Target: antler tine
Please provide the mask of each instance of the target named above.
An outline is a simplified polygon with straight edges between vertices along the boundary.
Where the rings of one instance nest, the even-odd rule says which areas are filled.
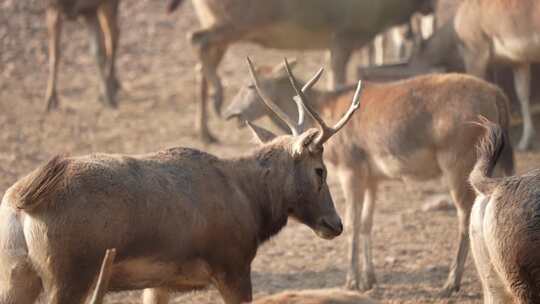
[[[322,66],[317,72],[302,88],[302,92],[305,93],[315,85],[316,83],[320,78],[324,70],[324,69]]]
[[[291,84],[296,92],[299,99],[294,99],[297,104],[301,103],[302,107],[298,106],[299,116],[303,116],[303,109],[306,109],[311,117],[320,125],[321,134],[328,132],[329,128],[319,115],[307,104],[305,95],[303,91],[299,89],[298,83],[291,70],[288,62],[285,57],[285,65]],[[321,68],[318,73],[303,87],[307,89],[312,86],[320,77],[322,73]]]
[[[350,119],[356,110],[359,108],[360,104],[360,96],[362,89],[362,81],[360,80],[359,79],[355,93],[353,96],[353,101],[352,99],[351,105],[347,112],[346,112],[342,118],[333,128],[335,132],[339,131]]]
[[[265,94],[261,88],[255,71],[254,66],[250,58],[246,57],[248,64],[252,80],[259,95],[268,109],[277,115],[282,121],[286,123],[289,128],[294,136],[299,134],[298,130],[296,126],[287,114],[286,114]]]
[[[339,121],[335,124],[333,128],[329,128],[328,132],[323,133],[319,135],[315,142],[320,145],[327,141],[330,137],[339,131],[350,119],[354,113],[360,106],[360,96],[362,89],[362,81],[359,79],[356,89],[355,93],[352,100],[351,105],[348,110]]]
[[[295,102],[297,106],[299,118],[298,116],[298,126],[301,127],[303,126],[305,117],[305,113],[304,108],[300,99],[299,96],[292,97]],[[302,88],[302,93],[306,93],[308,90],[312,88],[315,83],[319,80],[324,70],[322,66],[318,71]]]
[[[96,285],[90,304],[101,304],[105,295],[107,291],[109,281],[112,269],[112,265],[116,256],[116,249],[107,249],[101,266]]]

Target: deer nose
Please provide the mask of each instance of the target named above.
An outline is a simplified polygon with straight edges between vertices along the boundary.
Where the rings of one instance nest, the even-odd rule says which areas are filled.
[[[330,216],[324,217],[320,219],[320,225],[331,231],[336,236],[340,235],[343,231],[343,225],[341,219],[337,215],[335,216]]]

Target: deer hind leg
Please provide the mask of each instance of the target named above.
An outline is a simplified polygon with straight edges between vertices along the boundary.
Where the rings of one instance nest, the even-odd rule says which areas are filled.
[[[93,262],[82,261],[82,260],[75,261],[66,256],[47,254],[47,261],[42,261],[41,265],[47,265],[39,271],[42,275],[44,287],[47,297],[47,303],[52,304],[83,304],[85,299],[89,296],[95,280],[99,272],[100,264],[99,257]]]
[[[168,289],[164,288],[154,288],[150,289],[145,289],[142,296],[143,300],[143,304],[165,304],[169,303],[169,293]]]
[[[58,67],[60,60],[60,42],[62,26],[62,19],[59,11],[53,7],[48,7],[46,14],[46,20],[48,31],[49,65],[49,72],[46,96],[46,111],[50,111],[59,107],[59,103],[57,92],[57,85]]]
[[[508,293],[507,294],[506,288],[499,275],[496,271],[493,264],[486,244],[485,229],[485,215],[486,207],[489,202],[489,197],[483,197],[481,198],[477,198],[472,209],[471,216],[471,222],[469,228],[469,232],[471,240],[471,249],[477,271],[482,284],[484,303],[487,304],[499,304],[510,303],[513,301]]]
[[[371,251],[371,231],[374,197],[374,186],[365,191],[363,187],[357,185],[362,181],[362,177],[354,169],[340,169],[339,175],[346,202],[346,219],[347,231],[349,238],[349,250],[348,254],[349,266],[347,273],[345,288],[355,290],[361,289],[366,290],[371,288],[375,282]],[[359,272],[359,261],[360,237],[362,242],[363,256],[363,266],[362,277]],[[368,199],[367,203],[364,199]],[[365,223],[361,221],[365,219]]]
[[[439,159],[444,176],[448,183],[454,203],[457,209],[458,221],[458,248],[455,259],[451,265],[449,275],[440,295],[444,297],[450,296],[454,292],[459,290],[465,264],[469,249],[469,230],[470,214],[475,197],[475,195],[468,182],[468,175],[473,165],[474,159],[471,155],[464,154],[464,161],[456,163],[457,155],[444,160]],[[469,159],[472,161],[465,161]]]
[[[237,30],[227,25],[220,25],[210,28],[201,30],[191,33],[189,38],[192,45],[195,49],[202,66],[202,71],[208,82],[212,85],[213,93],[212,97],[214,106],[216,113],[221,114],[221,110],[223,102],[223,88],[220,77],[218,76],[217,71],[219,65],[227,48],[228,43],[237,38],[238,34]]]
[[[327,54],[327,60],[330,64],[331,69],[329,74],[327,86],[329,90],[334,90],[340,87],[345,85],[346,82],[347,66],[353,50],[353,47],[350,42],[345,35],[341,35],[337,34],[335,38],[330,49]]]
[[[100,57],[103,55],[103,46],[105,47],[105,60],[98,58],[98,63],[100,66],[100,78],[102,95],[107,105],[114,108],[117,107],[116,95],[119,85],[115,73],[115,64],[119,33],[119,29],[117,21],[118,1],[106,1],[97,9],[97,15],[99,22],[99,33],[94,34],[95,39],[100,39],[100,42],[95,44],[100,48]]]
[[[201,30],[192,34],[190,40],[196,51],[200,62],[196,67],[196,72],[198,76],[197,80],[199,88],[200,99],[197,117],[197,126],[201,140],[207,143],[217,142],[217,140],[210,132],[208,126],[208,112],[207,108],[208,90],[208,86],[211,85],[213,89],[213,102],[216,113],[220,114],[223,101],[223,89],[221,80],[217,73],[217,69],[225,53],[227,47],[226,42],[221,40],[226,38],[221,36],[228,32],[221,27],[213,29]]]
[[[42,290],[41,280],[32,265],[27,255],[28,251],[22,225],[13,209],[6,207],[4,202],[4,208],[0,207],[0,237],[0,304],[31,304],[35,302]]]
[[[513,68],[514,78],[514,84],[518,99],[520,103],[523,120],[523,133],[518,145],[518,149],[522,150],[526,150],[530,148],[535,132],[533,124],[532,115],[530,109],[530,85],[531,79],[530,64],[524,64]]]

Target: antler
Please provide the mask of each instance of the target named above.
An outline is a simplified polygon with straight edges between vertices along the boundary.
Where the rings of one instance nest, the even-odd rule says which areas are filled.
[[[311,108],[307,102],[307,99],[305,95],[306,90],[312,87],[313,85],[319,78],[322,73],[322,69],[321,68],[312,79],[300,90],[296,79],[294,76],[286,59],[285,60],[285,65],[291,84],[296,92],[298,97],[296,100],[300,113],[301,109],[306,109],[311,117],[319,124],[320,133],[313,143],[316,145],[321,145],[342,128],[348,121],[359,107],[360,103],[360,95],[362,88],[362,84],[361,80],[359,81],[350,107],[348,110],[340,120],[334,127],[329,127],[315,111]],[[302,106],[299,105],[300,102]],[[303,115],[303,113],[298,115]]]
[[[249,66],[250,74],[256,89],[259,95],[268,109],[275,113],[282,121],[286,123],[289,128],[294,136],[296,136],[300,133],[296,125],[289,117],[289,116],[282,111],[263,91],[260,87],[260,83],[259,82],[252,62],[250,58],[246,57]]]
[[[101,266],[96,285],[90,304],[101,304],[105,295],[107,291],[108,285],[112,270],[112,265],[114,261],[116,254],[116,249],[107,249],[106,253]]]

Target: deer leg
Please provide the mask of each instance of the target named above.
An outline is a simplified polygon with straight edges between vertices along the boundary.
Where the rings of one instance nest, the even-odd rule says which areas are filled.
[[[221,110],[223,102],[223,89],[221,80],[217,73],[217,69],[227,48],[229,42],[236,39],[239,34],[237,29],[227,25],[219,25],[208,29],[201,30],[194,32],[190,35],[190,39],[192,46],[196,49],[199,60],[202,65],[202,70],[207,80],[211,83],[213,90],[213,94],[212,96],[215,112],[221,115]]]
[[[349,249],[348,254],[349,266],[346,279],[345,288],[353,290],[359,290],[360,286],[359,261],[358,262],[360,245],[359,242],[359,234],[361,217],[361,213],[363,201],[363,189],[357,185],[361,180],[356,172],[352,169],[341,169],[339,172],[339,177],[345,199],[346,207],[346,228],[348,236]]]
[[[46,96],[46,111],[50,111],[59,107],[59,103],[57,93],[57,82],[58,68],[60,56],[60,51],[59,47],[61,35],[62,21],[59,11],[55,8],[49,7],[46,13],[46,19],[49,37],[48,41],[49,49],[49,72]]]
[[[346,38],[336,38],[327,55],[327,61],[329,61],[331,69],[329,74],[328,81],[327,85],[329,90],[334,90],[346,84],[346,80],[347,64],[351,56],[353,48],[350,45]]]
[[[116,17],[118,5],[118,1],[112,1],[110,2],[106,2],[98,8],[97,13],[98,18],[103,40],[105,48],[105,62],[101,69],[100,78],[102,95],[107,105],[114,108],[117,107],[116,94],[117,87],[118,85],[115,74],[115,63],[119,31]]]
[[[477,199],[473,206],[471,214],[471,220],[469,232],[471,240],[471,250],[474,260],[476,268],[482,284],[484,303],[487,304],[495,304],[512,303],[512,300],[506,291],[506,288],[494,268],[485,242],[486,242],[484,227],[484,219],[485,209],[489,201],[489,198],[485,198],[481,200]]]
[[[42,290],[41,280],[27,260],[26,256],[22,257],[15,255],[11,255],[11,251],[4,248],[0,250],[0,258],[2,261],[0,264],[0,288],[0,304],[7,304],[13,303],[22,304],[34,304]]]
[[[90,290],[92,285],[92,278],[90,277],[83,278],[81,275],[73,274],[69,276],[55,277],[53,282],[45,282],[45,290],[47,294],[47,303],[52,304],[69,304],[80,303],[82,304]]]
[[[361,284],[361,290],[370,290],[376,282],[372,255],[371,234],[373,223],[373,218],[376,196],[376,185],[370,182],[365,189],[360,228],[360,234],[362,242],[363,262],[363,270]]]
[[[471,209],[475,198],[475,194],[468,183],[467,178],[469,170],[462,168],[472,168],[472,161],[468,164],[462,163],[456,165],[455,161],[449,160],[441,167],[448,182],[452,198],[457,209],[459,227],[458,242],[458,248],[455,259],[451,265],[449,274],[446,282],[440,294],[441,296],[446,297],[450,296],[454,291],[459,291],[462,276],[469,248],[469,222]],[[469,155],[468,159],[473,160],[475,158]]]
[[[142,296],[143,300],[143,304],[165,304],[169,303],[169,291],[165,288],[153,288],[151,289],[145,289]]]
[[[208,143],[217,142],[217,140],[210,132],[208,126],[208,113],[207,109],[208,89],[208,85],[211,84],[214,90],[213,100],[215,109],[217,113],[221,113],[221,108],[223,97],[223,90],[220,78],[217,74],[217,68],[226,50],[225,44],[213,44],[212,37],[221,37],[209,30],[203,30],[198,32],[193,33],[191,37],[191,42],[197,52],[200,64],[197,65],[196,70],[198,77],[198,81],[200,93],[200,101],[197,116],[197,125],[200,137],[203,142]]]
[[[93,13],[89,13],[84,16],[88,31],[89,38],[90,52],[94,55],[98,69],[100,80],[100,100],[105,102],[106,90],[106,75],[106,55],[104,43],[100,26],[97,14]]]
[[[521,111],[523,119],[523,133],[518,145],[518,149],[522,150],[526,150],[530,148],[532,139],[534,138],[534,134],[535,132],[533,124],[532,115],[530,111],[530,87],[531,79],[530,64],[524,64],[513,68],[514,78],[514,84],[516,91],[521,107]]]
[[[251,277],[249,269],[247,270],[249,271],[241,273],[230,273],[216,279],[216,286],[220,293],[223,299],[226,304],[231,304],[250,303],[252,300],[252,288]]]

